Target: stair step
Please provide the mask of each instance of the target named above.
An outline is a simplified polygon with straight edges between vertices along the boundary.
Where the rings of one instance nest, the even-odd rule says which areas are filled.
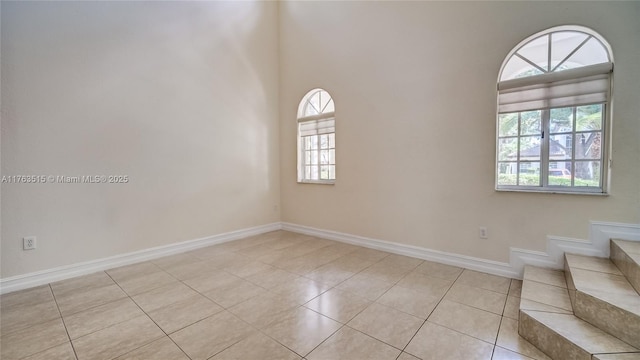
[[[565,273],[569,287],[568,289],[573,307],[574,314],[578,317],[632,345],[640,349],[640,296],[621,272],[609,259],[591,257],[569,254],[565,254]]]
[[[640,352],[638,353],[631,353],[609,354],[601,354],[595,355],[593,356],[593,360],[640,360]]]
[[[522,285],[518,333],[524,338],[553,359],[559,360],[572,359],[578,359],[591,360],[591,356],[595,354],[620,355],[630,353],[640,353],[640,350],[574,315],[569,293],[571,286],[566,282],[572,278],[563,271],[541,268],[526,265]],[[596,266],[603,271],[616,272],[617,268],[599,259],[595,261],[578,258],[573,261],[578,266],[589,268]],[[640,359],[612,358],[604,357],[600,360],[640,360]]]
[[[520,309],[568,314],[573,314],[573,310],[571,304],[563,271],[559,271],[526,265],[525,268],[522,287]]]
[[[626,343],[573,315],[525,310],[520,310],[519,334],[553,359],[562,360],[566,359],[583,360],[591,360],[593,354],[631,353],[640,351]]]
[[[613,239],[610,243],[611,251],[611,258],[617,267],[622,271],[636,291],[640,293],[640,241],[630,241]]]

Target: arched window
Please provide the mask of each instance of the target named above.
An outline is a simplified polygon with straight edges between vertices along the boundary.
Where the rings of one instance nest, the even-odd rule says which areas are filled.
[[[497,152],[496,190],[504,190],[592,193],[605,193],[608,173],[607,140],[607,127],[611,113],[611,78],[613,70],[613,60],[610,47],[600,35],[587,28],[576,26],[560,26],[543,31],[524,40],[509,53],[502,65],[498,83]]]
[[[298,182],[324,183],[333,184],[336,178],[335,163],[335,129],[334,102],[328,92],[322,89],[314,89],[307,93],[300,103],[298,111]]]

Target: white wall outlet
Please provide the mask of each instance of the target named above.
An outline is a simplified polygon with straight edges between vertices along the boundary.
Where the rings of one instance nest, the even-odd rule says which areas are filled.
[[[488,237],[488,231],[487,227],[480,227],[479,230],[479,237],[483,239],[487,239]]]
[[[36,237],[34,236],[23,237],[23,250],[31,250],[36,249]]]

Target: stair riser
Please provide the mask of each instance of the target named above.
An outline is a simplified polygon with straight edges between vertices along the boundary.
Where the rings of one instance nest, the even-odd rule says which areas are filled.
[[[564,265],[564,269],[565,279],[567,284],[567,288],[569,295],[572,307],[575,308],[575,301],[576,289],[575,285],[571,276],[571,273],[568,264],[568,262],[565,257]]]
[[[576,290],[575,297],[574,312],[576,316],[588,322],[606,332],[616,337],[637,348],[640,348],[640,317],[623,309],[621,309],[606,302]]]
[[[521,311],[519,318],[519,334],[547,355],[553,359],[591,360],[591,354],[585,351],[570,341],[550,329],[525,313]]]
[[[628,256],[615,242],[611,241],[610,244],[610,258],[614,263],[626,277],[636,291],[640,292],[640,265]]]

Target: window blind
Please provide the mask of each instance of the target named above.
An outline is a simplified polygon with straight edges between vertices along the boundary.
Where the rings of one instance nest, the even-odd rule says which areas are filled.
[[[315,116],[311,116],[298,119],[299,127],[299,136],[303,137],[308,136],[332,133],[335,133],[335,118],[333,113],[326,113]]]
[[[498,113],[505,113],[570,106],[607,102],[610,95],[610,78],[613,68],[613,64],[609,62],[568,70],[550,73],[517,79],[502,81],[498,83]]]

